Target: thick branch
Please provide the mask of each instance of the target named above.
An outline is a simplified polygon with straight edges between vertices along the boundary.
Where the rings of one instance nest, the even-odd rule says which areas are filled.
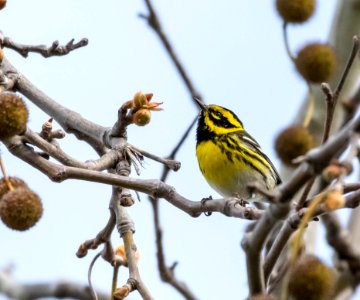
[[[42,110],[57,121],[63,128],[67,132],[75,134],[77,138],[85,141],[91,145],[99,154],[105,153],[105,149],[103,145],[103,137],[107,129],[84,118],[79,114],[63,106],[52,99],[35,86],[22,74],[4,57],[1,66],[1,68],[5,74],[10,73],[17,74],[16,90],[25,96]]]
[[[86,300],[90,299],[90,293],[89,288],[85,285],[78,284],[73,282],[65,281],[51,282],[32,284],[22,284],[14,280],[10,275],[5,272],[0,272],[0,294],[3,294],[10,298],[16,299],[29,300],[33,300],[43,298],[56,298],[60,299],[65,298],[69,298],[82,300]],[[97,292],[98,298],[100,300],[105,300],[109,299],[109,295],[104,294],[106,293]]]
[[[354,277],[356,283],[360,283],[360,252],[352,245],[350,237],[346,229],[342,227],[336,215],[334,214],[329,214],[321,216],[327,231],[326,237],[328,242],[333,248],[336,252],[338,256],[339,260],[343,260],[347,263],[350,270]]]
[[[332,139],[321,146],[311,151],[306,155],[302,164],[298,167],[289,181],[279,186],[275,191],[276,194],[273,201],[280,204],[274,204],[270,205],[263,217],[257,223],[253,231],[245,235],[242,244],[247,256],[247,264],[250,292],[251,295],[257,294],[264,291],[264,282],[263,271],[261,265],[261,251],[268,235],[278,222],[282,219],[286,217],[290,210],[290,206],[289,202],[294,195],[306,181],[314,175],[319,174],[322,170],[331,160],[334,155],[338,154],[339,149],[339,145],[345,145],[349,144],[350,138],[354,132],[359,130],[360,118],[353,120],[346,126]]]

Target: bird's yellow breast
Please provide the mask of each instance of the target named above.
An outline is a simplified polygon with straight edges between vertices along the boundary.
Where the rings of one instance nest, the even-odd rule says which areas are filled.
[[[249,166],[240,160],[234,158],[232,151],[221,147],[222,143],[217,143],[215,138],[215,140],[204,141],[198,144],[196,148],[196,153],[200,169],[207,182],[219,193],[224,196],[230,196],[239,195],[243,197],[248,197],[249,195],[247,188],[248,181],[256,181],[261,179]]]

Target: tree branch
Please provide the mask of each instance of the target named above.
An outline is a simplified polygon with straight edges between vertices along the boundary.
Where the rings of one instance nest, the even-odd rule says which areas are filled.
[[[39,148],[47,154],[60,162],[65,165],[70,166],[101,171],[113,167],[117,162],[121,154],[118,150],[111,150],[106,153],[96,160],[89,160],[85,162],[79,161],[73,158],[61,149],[59,144],[55,141],[49,142],[44,139],[38,134],[34,132],[29,128],[27,128],[25,134],[24,132],[24,137],[27,142]]]
[[[68,54],[72,51],[85,46],[88,45],[88,39],[84,38],[78,42],[74,43],[75,39],[71,39],[67,44],[63,46],[59,44],[59,41],[54,41],[50,47],[43,45],[26,45],[17,43],[8,37],[4,37],[1,42],[2,46],[13,50],[17,52],[21,55],[26,58],[30,52],[38,53],[44,57],[47,58],[54,56],[63,56]]]
[[[72,282],[66,281],[48,282],[33,284],[23,284],[16,281],[6,272],[0,270],[0,294],[3,294],[10,298],[17,299],[29,300],[33,300],[43,298],[56,298],[60,299],[65,298],[69,298],[81,300],[88,300],[90,297],[90,291],[87,285],[83,285]],[[109,300],[109,295],[98,291],[98,300]]]
[[[153,29],[160,39],[162,43],[170,57],[184,82],[191,95],[192,98],[195,97],[201,98],[200,94],[198,93],[189,77],[175,52],[175,51],[169,40],[164,32],[158,17],[150,0],[145,0],[145,3],[148,9],[148,15],[140,14],[138,15],[148,21],[149,26]]]
[[[106,150],[103,144],[103,138],[107,129],[84,118],[79,114],[63,106],[52,99],[35,86],[22,74],[4,57],[0,67],[4,74],[16,74],[17,78],[15,89],[26,97],[47,114],[55,119],[66,132],[74,134],[78,139],[86,141],[90,145],[101,155],[106,152]]]
[[[147,289],[145,285],[140,276],[135,255],[137,248],[134,242],[133,235],[135,231],[134,224],[130,218],[125,207],[120,204],[121,198],[121,193],[114,186],[113,190],[113,194],[111,202],[116,218],[116,225],[119,233],[122,238],[124,243],[127,262],[127,265],[129,269],[129,277],[126,285],[129,289],[128,292],[135,290],[137,290],[145,300],[149,300],[153,299],[150,293]]]
[[[342,260],[346,262],[357,284],[360,282],[360,252],[356,249],[352,243],[349,235],[346,229],[342,227],[336,215],[334,213],[330,214],[324,214],[321,218],[326,228],[326,237],[328,242],[333,248],[336,252],[339,260]]]

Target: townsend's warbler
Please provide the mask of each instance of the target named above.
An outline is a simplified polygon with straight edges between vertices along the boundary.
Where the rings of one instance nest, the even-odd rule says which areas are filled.
[[[206,105],[199,99],[195,99],[201,108],[198,119],[196,153],[200,169],[203,175],[212,188],[223,196],[235,196],[245,200],[253,196],[247,187],[248,183],[257,182],[263,190],[272,190],[275,186],[281,182],[279,175],[271,161],[262,151],[258,143],[244,130],[242,122],[238,118],[232,111],[217,105]]]

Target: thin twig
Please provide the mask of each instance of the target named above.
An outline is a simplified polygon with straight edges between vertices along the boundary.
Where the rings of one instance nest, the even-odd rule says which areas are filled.
[[[20,282],[13,278],[11,273],[6,270],[0,270],[0,293],[7,299],[57,299],[63,298],[70,299],[87,300],[91,299],[91,293],[87,284],[80,284],[72,281],[66,280],[48,281],[33,283]],[[109,294],[106,294],[100,291],[96,291],[99,300],[109,300]]]
[[[360,86],[359,86],[353,96],[349,99],[343,99],[341,100],[341,104],[343,105],[345,112],[345,114],[343,124],[345,124],[351,119],[352,119],[356,112],[360,104]]]
[[[181,163],[172,159],[162,158],[155,155],[144,150],[138,148],[132,145],[128,144],[130,148],[131,149],[136,152],[137,152],[146,157],[163,164],[169,169],[174,170],[172,171],[177,171],[180,169],[181,165]]]
[[[357,54],[359,51],[360,44],[360,40],[358,36],[353,36],[353,46],[346,65],[344,70],[341,76],[338,85],[333,93],[329,85],[323,83],[321,86],[323,91],[325,95],[328,106],[325,124],[325,128],[322,141],[325,142],[328,138],[330,134],[331,126],[333,118],[336,105],[341,92],[347,77],[355,59]]]
[[[350,237],[347,231],[340,223],[337,216],[333,213],[331,214],[326,214],[321,217],[324,224],[327,230],[325,231],[327,232],[326,237],[328,242],[333,248],[336,252],[338,256],[339,260],[343,260],[347,263],[349,268],[358,284],[360,280],[360,253],[354,246],[351,242]]]
[[[96,160],[89,160],[85,162],[80,161],[72,157],[62,150],[59,144],[55,141],[49,142],[37,133],[33,132],[30,128],[27,128],[25,132],[24,136],[27,142],[39,148],[50,156],[54,158],[60,162],[65,165],[88,169],[99,170],[104,170],[112,167],[116,164],[119,159],[120,152],[116,150],[112,150],[106,153]]]
[[[118,110],[118,118],[117,120],[111,129],[109,136],[112,137],[124,138],[125,140],[127,137],[127,130],[126,130],[128,125],[131,124],[131,120],[128,115],[128,110],[132,108],[132,104],[133,102],[134,101],[130,100],[122,104],[122,105]]]
[[[149,25],[157,34],[170,57],[189,91],[192,97],[201,97],[195,88],[193,84],[176,54],[174,49],[166,35],[161,25],[158,17],[150,0],[145,0],[146,5],[148,9],[148,15],[139,14],[140,17],[146,19]]]
[[[50,47],[43,45],[27,45],[16,43],[9,38],[10,37],[5,37],[2,42],[2,46],[13,50],[17,52],[21,55],[26,58],[30,52],[37,53],[41,54],[43,57],[48,58],[54,56],[63,56],[68,54],[72,51],[85,46],[88,45],[88,39],[84,38],[78,42],[74,43],[75,39],[71,39],[65,46],[60,45],[58,41],[54,41]]]
[[[106,225],[97,235],[94,239],[88,240],[81,244],[76,254],[78,256],[77,257],[81,258],[87,255],[89,249],[95,249],[100,245],[110,240],[110,237],[113,230],[115,226],[115,216],[114,212],[110,207],[110,216],[108,221]]]
[[[300,198],[296,206],[296,210],[299,210],[303,208],[305,203],[309,196],[311,190],[315,181],[316,177],[312,177],[307,183],[305,186]]]
[[[296,58],[293,54],[290,48],[289,44],[288,33],[287,34],[288,23],[285,21],[282,28],[283,30],[283,38],[286,51],[287,54],[290,59],[294,62],[295,62]]]
[[[154,220],[156,239],[156,243],[157,253],[156,253],[158,265],[159,272],[162,280],[168,283],[176,289],[180,294],[184,296],[185,299],[190,300],[194,300],[198,298],[193,294],[186,284],[186,283],[181,281],[176,278],[174,265],[176,266],[178,264],[176,263],[169,267],[166,263],[165,254],[163,243],[163,231],[160,224],[158,198],[154,201],[150,201],[153,207],[154,216]]]
[[[151,201],[154,215],[155,231],[156,236],[157,254],[158,263],[160,275],[164,281],[168,282],[188,300],[196,298],[184,283],[177,280],[173,271],[170,270],[167,266],[164,255],[164,249],[162,239],[162,232],[160,224],[160,220],[158,202],[158,197],[150,197],[149,200]],[[200,94],[194,86],[174,50],[163,30],[156,13],[150,0],[144,0],[148,9],[148,15],[141,14],[140,16],[148,21],[149,26],[156,32],[184,82],[190,94],[192,99],[195,97],[201,98]],[[187,138],[197,119],[195,118],[185,132],[169,156],[168,159],[174,160],[177,153]],[[169,173],[170,169],[165,167],[161,176],[161,181],[165,182]]]
[[[88,282],[91,294],[92,299],[94,300],[98,300],[97,294],[92,284],[91,276],[93,267],[96,261],[101,255],[102,252],[101,251],[95,255],[89,266],[88,275]]]
[[[114,293],[117,287],[118,273],[120,265],[119,264],[115,264],[113,268],[113,276],[112,281],[111,296],[111,300],[114,300]]]
[[[0,156],[0,165],[1,171],[3,175],[3,177],[7,186],[9,190],[14,190],[14,188],[12,184],[7,175],[7,173],[3,163],[1,155]]]

